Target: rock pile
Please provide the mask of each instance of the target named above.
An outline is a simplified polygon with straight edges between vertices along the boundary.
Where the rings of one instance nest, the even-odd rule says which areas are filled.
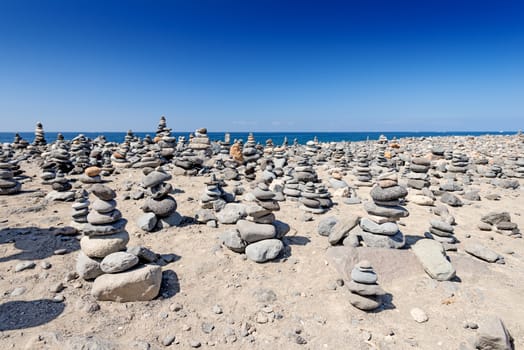
[[[162,277],[162,272],[159,266],[140,264],[139,256],[124,251],[129,240],[129,235],[125,229],[127,222],[116,207],[116,193],[106,185],[96,184],[91,188],[91,192],[96,198],[87,217],[87,223],[81,227],[81,231],[84,235],[80,241],[81,251],[78,257],[76,268],[80,277],[87,280],[95,279],[90,293],[98,300],[125,302],[138,301],[147,301],[156,297],[160,289]]]
[[[172,185],[165,182],[171,179],[171,175],[166,173],[163,169],[159,168],[156,170],[146,173],[142,180],[142,186],[148,190],[146,191],[147,199],[141,208],[146,214],[142,215],[138,220],[138,226],[145,231],[150,232],[156,229],[161,229],[173,226],[177,226],[181,224],[182,217],[176,212],[177,206],[177,202],[170,194],[172,190]]]
[[[372,200],[364,203],[364,208],[371,217],[361,219],[360,224],[361,231],[360,235],[366,246],[371,247],[395,248],[397,249],[402,248],[405,244],[405,239],[396,222],[401,218],[406,217],[410,214],[401,204],[402,199],[407,196],[408,192],[405,187],[398,185],[397,173],[392,172],[383,174],[378,177],[377,183],[372,189],[370,193]]]
[[[380,307],[382,303],[382,296],[386,294],[377,282],[377,276],[373,269],[370,262],[366,260],[362,260],[353,268],[350,274],[351,280],[347,285],[347,286],[351,293],[350,294],[349,300],[352,306],[364,311],[371,311]]]
[[[511,217],[509,212],[491,212],[486,214],[481,217],[481,222],[479,225],[479,229],[485,231],[491,231],[495,226],[495,231],[503,235],[515,238],[522,238],[522,234],[519,229],[517,224],[511,221]]]
[[[205,128],[200,128],[195,131],[194,136],[190,141],[189,146],[192,149],[196,151],[205,151],[209,149],[210,149],[210,141],[207,135],[207,129]]]
[[[14,178],[13,168],[14,168],[12,164],[8,162],[4,159],[0,159],[0,195],[10,195],[18,193],[21,189],[21,183]]]
[[[73,188],[70,182],[61,171],[58,171],[53,178],[46,181],[46,183],[52,185],[52,191],[46,195],[46,199],[52,201],[70,201],[74,200],[75,196],[75,192],[70,190]]]
[[[354,169],[356,177],[357,177],[356,182],[356,186],[361,187],[368,187],[372,186],[372,179],[371,170],[369,166],[369,157],[368,153],[362,150],[357,153],[357,160],[356,158],[357,163]]]
[[[428,238],[434,239],[442,243],[445,248],[447,248],[446,244],[453,244],[457,242],[457,240],[454,235],[454,227],[450,224],[442,220],[436,219],[430,220],[430,225],[429,232],[426,232],[425,235]]]
[[[251,132],[248,136],[247,142],[245,143],[242,151],[242,155],[243,161],[245,165],[244,176],[248,181],[253,181],[256,177],[256,168],[258,160],[261,156],[257,148],[256,149],[256,145],[255,138]]]
[[[268,187],[265,183],[259,183],[251,194],[253,202],[246,206],[247,220],[239,220],[236,225],[235,229],[228,230],[221,235],[221,241],[223,245],[236,252],[245,252],[246,256],[251,260],[260,263],[275,259],[284,249],[284,245],[281,240],[289,231],[290,227],[286,224],[275,219],[273,212],[280,209],[278,202],[273,200],[275,195]]]
[[[35,133],[35,137],[33,143],[34,146],[45,146],[47,143],[44,132],[43,127],[41,122],[39,122],[36,124]]]

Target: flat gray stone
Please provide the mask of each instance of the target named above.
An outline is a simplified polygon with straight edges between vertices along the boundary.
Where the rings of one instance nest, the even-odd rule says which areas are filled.
[[[328,240],[331,245],[335,245],[339,243],[352,229],[358,225],[360,218],[359,216],[352,214],[347,214],[347,216],[340,218],[336,224],[333,227],[328,237]]]
[[[251,260],[260,263],[275,259],[280,253],[284,248],[282,241],[275,239],[265,239],[248,245],[245,250],[246,256]]]
[[[455,277],[455,269],[449,261],[448,261],[442,244],[434,240],[428,239],[421,239],[414,244],[411,249],[418,258],[427,274],[434,279],[441,281],[450,280]]]
[[[157,224],[157,218],[155,214],[151,212],[149,213],[145,213],[138,218],[137,222],[137,226],[141,229],[147,232],[149,232],[153,231]]]
[[[391,236],[397,234],[399,228],[397,224],[392,222],[388,222],[381,224],[376,223],[368,218],[362,218],[360,221],[360,227],[365,231],[376,234]]]
[[[101,261],[100,266],[104,273],[116,273],[125,271],[129,269],[138,264],[139,260],[137,256],[126,252],[116,252],[108,255]]]
[[[236,226],[239,232],[242,239],[248,243],[252,243],[257,241],[269,239],[276,237],[276,230],[274,226],[269,224],[263,224],[255,223],[245,220],[239,220]]]
[[[467,253],[487,262],[492,263],[504,261],[503,257],[498,254],[494,251],[486,247],[479,243],[473,242],[469,242],[465,245],[464,249]]]

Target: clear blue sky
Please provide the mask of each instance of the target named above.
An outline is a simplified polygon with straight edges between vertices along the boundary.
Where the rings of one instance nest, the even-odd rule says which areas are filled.
[[[292,1],[275,0],[99,1],[93,0],[47,1],[1,0],[0,5],[0,131],[31,131],[38,120],[50,131],[153,131],[160,116],[165,114],[169,126],[178,131],[190,131],[205,126],[211,131],[370,131],[516,130],[524,127],[524,1],[449,1],[445,0],[387,1]]]

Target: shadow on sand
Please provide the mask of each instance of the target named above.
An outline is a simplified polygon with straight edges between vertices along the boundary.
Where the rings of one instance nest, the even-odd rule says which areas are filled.
[[[57,303],[47,299],[39,299],[41,300],[25,301],[10,301],[0,305],[0,331],[23,329],[38,326],[49,322],[58,317],[63,311],[65,307],[63,303]]]

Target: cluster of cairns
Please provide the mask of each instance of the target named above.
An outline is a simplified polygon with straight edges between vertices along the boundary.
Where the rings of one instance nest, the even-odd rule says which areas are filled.
[[[14,169],[15,171],[18,166],[11,163],[7,161],[7,157],[0,157],[0,195],[11,195],[20,192],[22,184],[14,178],[15,174]]]
[[[497,233],[510,237],[517,238],[522,238],[522,234],[519,229],[517,224],[511,221],[511,217],[509,212],[491,212],[486,214],[481,217],[481,223],[479,223],[478,228],[483,231],[490,231],[494,228]]]
[[[141,208],[145,213],[138,220],[138,226],[143,230],[147,232],[180,225],[182,221],[182,217],[176,212],[177,206],[176,200],[170,195],[173,189],[171,184],[166,182],[173,177],[161,168],[154,170],[145,167],[144,172],[145,175],[142,180],[142,185],[146,190],[146,199]]]
[[[205,182],[206,187],[204,192],[200,198],[200,207],[203,208],[196,213],[195,218],[197,222],[206,224],[212,227],[216,227],[218,220],[214,213],[218,213],[226,207],[227,203],[231,203],[235,200],[235,196],[223,190],[221,181],[216,178],[215,174],[212,174],[209,180]],[[218,215],[220,221],[222,223],[235,223],[229,221],[226,216]]]
[[[402,218],[406,217],[410,214],[402,205],[403,199],[407,196],[408,192],[406,188],[398,184],[398,177],[396,172],[391,172],[380,175],[377,179],[377,184],[371,189],[370,193],[372,200],[364,203],[364,208],[370,217],[360,219],[360,226],[361,230],[359,234],[366,246],[371,247],[394,248],[399,249],[405,245],[405,238],[398,226],[397,221]]]
[[[383,289],[377,284],[377,276],[373,269],[370,262],[366,260],[362,260],[356,264],[356,265],[351,271],[350,276],[351,280],[347,285],[350,292],[349,300],[352,306],[364,311],[371,311],[380,307],[382,303],[382,298],[385,293]]]
[[[251,202],[244,207],[248,219],[241,219],[237,221],[235,228],[222,233],[221,238],[222,244],[233,251],[246,254],[247,258],[258,263],[261,263],[275,259],[283,252],[284,246],[282,239],[290,230],[289,225],[277,220],[272,212],[280,210],[278,202],[274,200],[275,195],[266,184],[261,182],[257,186],[250,194]]]
[[[77,259],[76,269],[79,276],[86,280],[94,280],[91,291],[92,295],[98,300],[125,302],[151,300],[158,295],[162,278],[161,266],[147,264],[156,260],[156,255],[145,248],[131,249],[125,252],[129,239],[129,235],[125,228],[128,220],[123,219],[121,213],[116,207],[116,193],[110,188],[101,184],[96,184],[91,187],[90,191],[96,198],[89,209],[85,207],[86,202],[79,202],[80,210],[88,209],[87,222],[77,226],[83,235],[80,241],[81,250]]]
[[[47,142],[45,138],[45,134],[44,132],[42,123],[38,122],[36,125],[35,132],[35,137],[32,145],[35,146],[44,146],[48,143]]]

